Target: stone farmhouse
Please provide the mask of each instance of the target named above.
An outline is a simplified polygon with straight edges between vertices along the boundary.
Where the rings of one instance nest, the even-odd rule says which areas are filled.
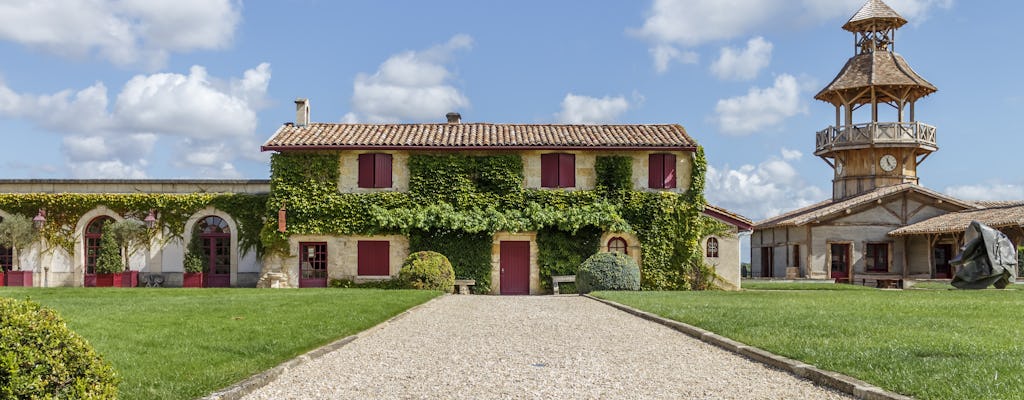
[[[672,258],[675,252],[700,253],[724,288],[739,288],[740,249],[737,233],[750,230],[752,221],[727,210],[703,204],[703,153],[681,125],[572,125],[463,123],[459,114],[448,114],[446,122],[430,124],[364,124],[310,123],[308,100],[299,99],[295,123],[283,124],[261,149],[274,152],[270,180],[0,180],[0,219],[17,214],[35,218],[41,239],[19,251],[0,248],[0,266],[13,278],[12,266],[21,266],[26,286],[95,286],[96,262],[105,222],[131,218],[146,222],[150,240],[132,253],[127,266],[142,284],[159,281],[165,286],[181,286],[185,281],[185,258],[195,254],[203,264],[204,286],[239,287],[325,287],[333,278],[356,283],[389,279],[396,275],[404,258],[414,250],[433,249],[450,256],[460,276],[475,279],[477,293],[538,294],[548,291],[551,275],[567,274],[588,255],[598,251],[624,252],[640,263],[647,288],[680,288],[687,278]]]
[[[756,223],[751,238],[751,263],[754,276],[823,279],[863,284],[902,285],[905,280],[950,279],[954,273],[949,263],[963,243],[963,232],[973,219],[1004,231],[1016,245],[1024,238],[1024,202],[979,202],[956,199],[919,185],[918,168],[929,155],[938,150],[936,128],[918,120],[915,106],[918,100],[935,92],[937,88],[914,71],[903,57],[895,52],[895,32],[908,22],[880,0],[870,0],[842,27],[855,35],[855,53],[832,81],[814,97],[835,106],[835,124],[817,133],[815,152],[834,171],[833,198]],[[879,116],[888,114],[893,118],[887,121]]]
[[[519,216],[527,221],[480,228],[462,218],[507,220],[524,207],[542,215],[554,204],[572,203],[593,221],[583,225],[600,228],[594,235],[599,251],[623,252],[635,258],[646,278],[652,275],[650,254],[658,249],[643,242],[661,227],[623,229],[600,215],[601,194],[614,189],[647,195],[647,202],[684,201],[683,207],[702,203],[702,188],[693,188],[698,146],[680,125],[572,125],[463,123],[458,113],[448,113],[446,123],[420,124],[349,124],[309,122],[309,101],[298,99],[296,122],[283,125],[261,148],[277,152],[275,161],[287,157],[327,156],[328,166],[338,169],[337,181],[327,180],[329,195],[403,194],[426,202],[463,203],[451,208],[432,209],[430,204],[400,206],[401,219],[427,218],[412,227],[400,220],[383,235],[338,226],[319,228],[305,221],[294,227],[289,199],[309,195],[301,190],[286,192],[277,186],[278,173],[289,167],[272,161],[271,203],[281,202],[279,221],[287,256],[275,258],[265,265],[265,272],[273,274],[281,286],[297,287],[326,285],[325,277],[349,279],[358,282],[395,276],[409,251],[429,249],[451,254],[442,248],[412,244],[423,241],[412,236],[457,237],[440,233],[457,231],[483,241],[485,263],[475,276],[456,267],[458,274],[468,274],[484,285],[483,292],[503,294],[537,294],[545,292],[548,277],[557,274],[544,254],[543,235],[553,236],[552,224],[563,234],[581,227],[562,229],[575,218],[558,211],[550,223],[538,223],[535,216]],[[721,287],[739,288],[739,244],[737,233],[751,228],[749,219],[710,205],[702,213],[726,227],[720,234],[702,237],[697,244],[707,263],[715,268]],[[492,162],[509,162],[505,182],[489,182],[475,171],[452,180],[427,176],[458,174],[467,159],[498,169]],[[482,204],[445,194],[433,195],[465,182],[468,190],[489,199]],[[625,173],[620,183],[610,182],[609,171]],[[409,210],[418,207],[429,215],[411,216]],[[437,213],[452,213],[451,220],[435,219]],[[316,186],[312,182],[300,180],[295,187]],[[509,195],[518,198],[509,205],[501,205]],[[487,185],[502,186],[488,193]],[[526,227],[509,230],[518,223]]]

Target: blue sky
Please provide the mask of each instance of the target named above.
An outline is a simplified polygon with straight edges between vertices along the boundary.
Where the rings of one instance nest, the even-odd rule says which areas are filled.
[[[713,202],[757,220],[830,197],[831,169],[813,155],[814,133],[833,123],[833,107],[812,99],[853,54],[853,35],[839,28],[862,4],[864,0],[492,1],[336,1],[314,0],[239,2],[223,0],[0,1],[0,129],[7,144],[0,149],[2,178],[267,178],[267,155],[257,149],[281,123],[294,120],[294,98],[309,97],[314,122],[441,122],[446,111],[461,111],[464,122],[681,123],[706,149],[711,168],[707,196]],[[910,23],[897,33],[895,49],[940,91],[918,103],[917,119],[937,126],[940,149],[919,168],[922,185],[968,199],[1024,199],[1019,118],[1024,107],[1019,17],[1024,14],[1022,3],[1004,1],[888,0]]]

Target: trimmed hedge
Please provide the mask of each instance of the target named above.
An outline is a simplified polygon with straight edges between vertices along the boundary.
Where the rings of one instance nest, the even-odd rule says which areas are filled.
[[[405,283],[411,288],[425,290],[438,290],[449,292],[453,291],[455,276],[453,268],[447,257],[439,253],[428,251],[421,251],[412,254],[406,258],[399,273],[398,280]]]
[[[0,298],[0,398],[76,398],[113,399],[117,397],[118,378],[115,372],[84,339],[69,329],[61,317],[54,311],[31,301],[21,301],[8,298]]]
[[[586,293],[599,290],[640,290],[640,273],[638,264],[630,256],[620,253],[609,253],[596,253],[582,263],[578,271],[576,282],[579,293]]]

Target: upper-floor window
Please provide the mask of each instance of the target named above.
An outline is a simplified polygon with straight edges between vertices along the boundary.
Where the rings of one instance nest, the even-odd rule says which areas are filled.
[[[568,188],[575,187],[575,158],[574,154],[558,153],[541,154],[541,186],[547,188]]]
[[[358,187],[363,188],[388,188],[392,187],[392,155],[381,153],[365,153],[358,156]]]
[[[869,272],[888,272],[889,268],[889,247],[888,243],[868,243],[867,245],[865,258],[866,262],[866,270]]]
[[[717,238],[712,237],[708,239],[706,246],[706,257],[711,258],[715,258],[719,257],[719,243]]]
[[[649,154],[649,187],[659,189],[676,188],[676,156],[673,154]]]

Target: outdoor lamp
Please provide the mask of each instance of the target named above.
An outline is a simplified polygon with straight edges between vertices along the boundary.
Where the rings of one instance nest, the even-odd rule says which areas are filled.
[[[46,212],[44,208],[40,208],[37,215],[33,219],[33,223],[36,229],[42,229],[45,224],[46,220],[45,215]]]
[[[155,227],[157,220],[155,214],[155,210],[151,209],[150,208],[149,213],[143,222],[147,228],[151,229]]]

